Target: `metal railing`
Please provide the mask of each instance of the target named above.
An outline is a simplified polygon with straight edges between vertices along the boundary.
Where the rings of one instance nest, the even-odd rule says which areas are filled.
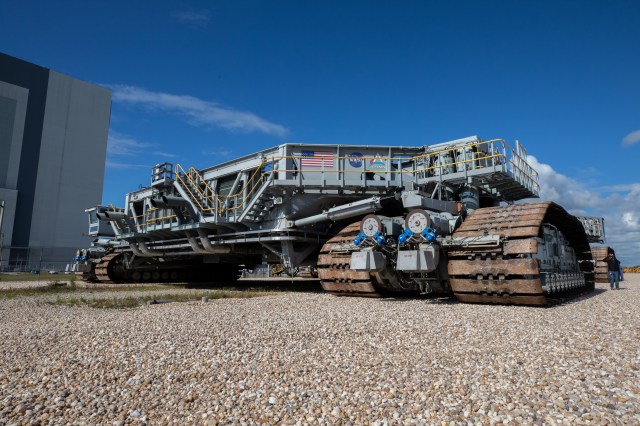
[[[75,254],[75,249],[67,248],[45,247],[27,247],[5,246],[2,248],[3,254],[0,264],[0,272],[24,272],[41,271],[45,272],[49,271],[60,272],[64,272],[67,264],[72,262]]]
[[[180,164],[176,164],[176,181],[180,182],[183,189],[189,194],[192,201],[197,205],[201,212],[210,213],[217,209],[217,201],[218,201],[214,191],[204,179],[197,170],[192,167],[187,171],[184,170]],[[204,190],[200,187],[204,185]],[[205,205],[201,205],[203,201]],[[187,179],[186,182],[183,177]]]
[[[335,155],[331,157],[333,167],[327,168],[324,161],[320,161],[320,166],[308,167],[303,167],[303,159],[308,158],[303,155],[287,155],[267,157],[265,162],[275,167],[263,174],[271,174],[277,172],[282,172],[302,174],[353,173],[373,173],[393,175],[421,175],[425,177],[434,177],[443,176],[454,171],[465,171],[491,167],[506,166],[506,172],[525,186],[539,192],[538,174],[521,155],[516,152],[505,140],[499,138],[486,141],[482,141],[448,148],[411,157],[393,157],[377,155],[361,156],[361,168],[347,169],[344,165],[351,157]],[[292,159],[296,168],[292,169],[276,169],[275,165],[282,159]],[[371,163],[375,161],[386,163],[384,169],[372,169],[366,167],[367,162]],[[460,151],[465,154],[460,160]],[[402,167],[410,163],[411,167]],[[419,163],[425,166],[419,167]]]
[[[221,195],[216,193],[213,189],[196,169],[190,168],[186,172],[180,165],[176,165],[176,180],[179,181],[182,187],[189,195],[201,212],[208,213],[216,211],[220,216],[227,217],[235,213],[235,211],[244,209],[250,202],[253,196],[263,184],[267,184],[267,180],[263,179],[268,173],[262,170],[266,160],[263,159],[259,166],[254,169],[242,187],[234,194]],[[223,203],[223,200],[233,200],[233,203]],[[204,206],[200,200],[204,200]],[[201,187],[205,188],[204,192]]]
[[[262,186],[277,184],[276,176],[303,184],[303,176],[319,174],[323,177],[316,182],[307,179],[306,185],[325,185],[326,175],[335,173],[335,180],[344,184],[346,175],[350,173],[362,174],[359,179],[349,179],[350,184],[366,183],[371,178],[371,174],[386,176],[387,183],[393,180],[392,187],[401,187],[406,176],[411,176],[414,180],[435,180],[440,181],[466,178],[468,174],[498,173],[505,179],[512,179],[536,195],[539,191],[538,174],[526,161],[526,151],[519,145],[517,150],[513,148],[502,138],[485,141],[477,141],[411,156],[397,156],[374,154],[359,156],[357,167],[353,166],[353,156],[331,154],[317,160],[312,167],[304,160],[310,157],[302,154],[284,155],[273,155],[263,158],[257,167],[236,171],[238,176],[231,190],[235,192],[224,195],[216,192],[210,183],[194,168],[184,169],[177,163],[175,167],[175,179],[180,185],[194,206],[202,213],[215,214],[215,218],[233,218],[244,217],[255,204],[257,194],[263,194]],[[168,226],[177,221],[176,214],[155,215],[155,209],[149,209],[140,217],[134,217],[136,224],[143,226]]]

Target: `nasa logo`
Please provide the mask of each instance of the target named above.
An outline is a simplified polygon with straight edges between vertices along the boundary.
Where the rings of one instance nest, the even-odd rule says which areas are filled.
[[[379,154],[377,154],[374,159],[371,159],[370,162],[369,166],[371,170],[384,170],[386,167],[386,165]]]
[[[363,161],[363,154],[359,152],[353,152],[347,156],[350,165],[355,168],[359,168],[362,167]]]

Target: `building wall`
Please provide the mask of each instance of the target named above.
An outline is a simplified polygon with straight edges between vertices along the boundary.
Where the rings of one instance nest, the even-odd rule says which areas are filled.
[[[29,244],[32,247],[54,247],[69,248],[73,251],[82,245],[88,245],[89,240],[82,240],[87,231],[87,218],[84,209],[101,203],[111,102],[111,96],[109,91],[55,72],[51,70],[49,81],[43,128],[42,143],[39,157]]]
[[[0,200],[5,193],[5,210],[14,212],[12,223],[4,217],[5,246],[8,239],[13,247],[28,247],[32,249],[30,257],[46,248],[48,261],[68,261],[76,248],[89,245],[90,238],[83,236],[87,231],[87,220],[84,209],[101,203],[111,103],[111,91],[6,55],[0,54],[0,157],[9,151],[9,161],[0,161]]]
[[[7,264],[10,257],[10,251],[8,247],[12,247],[13,232],[15,221],[18,196],[17,186],[19,168],[22,150],[22,144],[25,124],[29,90],[0,80],[0,205],[2,205],[2,216],[0,220],[0,269]]]

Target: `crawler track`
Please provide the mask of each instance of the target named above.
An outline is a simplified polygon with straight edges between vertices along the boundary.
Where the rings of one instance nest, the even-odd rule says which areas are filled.
[[[121,282],[121,280],[118,276],[115,271],[117,267],[117,261],[122,257],[121,253],[110,253],[100,259],[99,263],[96,264],[95,269],[95,275],[97,282],[109,284],[113,284]]]
[[[108,284],[131,283],[174,283],[197,282],[232,282],[238,280],[239,269],[237,264],[220,264],[204,269],[201,264],[182,264],[162,269],[143,265],[141,268],[127,269],[123,263],[124,254],[120,252],[106,254],[96,265],[92,274],[83,273],[83,279],[87,281]]]
[[[358,221],[344,228],[336,235],[330,239],[323,245],[318,258],[318,274],[323,289],[327,292],[335,295],[344,296],[353,296],[380,297],[379,293],[374,286],[370,273],[365,271],[354,271],[350,270],[350,265],[352,249],[352,242],[359,232],[360,222]]]
[[[479,248],[450,251],[448,269],[451,287],[455,297],[461,302],[511,304],[544,305],[548,304],[547,295],[543,290],[539,262],[531,257],[537,250],[537,240],[543,223],[549,223],[557,227],[566,237],[586,271],[584,288],[577,291],[554,293],[551,298],[563,297],[593,289],[593,274],[588,271],[588,264],[591,259],[588,242],[580,222],[555,203],[543,202],[537,203],[478,209],[454,232],[453,237],[470,237],[488,235],[500,235],[506,238],[505,244],[498,248]]]

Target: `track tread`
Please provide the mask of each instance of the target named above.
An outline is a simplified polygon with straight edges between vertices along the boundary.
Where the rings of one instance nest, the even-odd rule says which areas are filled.
[[[381,296],[374,286],[369,272],[363,271],[353,271],[350,269],[351,251],[344,251],[345,243],[350,243],[358,235],[360,228],[360,221],[348,225],[337,234],[326,242],[321,249],[317,264],[318,268],[318,276],[320,280],[322,288],[328,293],[339,296],[379,297]]]
[[[448,267],[451,287],[455,296],[460,302],[539,305],[546,305],[549,301],[544,293],[541,285],[539,264],[536,259],[512,257],[523,255],[527,256],[537,252],[537,243],[534,238],[539,235],[542,224],[547,221],[558,227],[570,242],[580,260],[591,260],[589,246],[582,227],[578,224],[576,219],[553,202],[540,202],[536,203],[485,208],[474,211],[453,234],[454,237],[470,237],[497,234],[507,238],[501,253],[496,253],[494,249],[460,250],[451,252]],[[588,286],[593,274],[584,273]]]
[[[96,280],[101,283],[111,284],[115,284],[118,282],[112,278],[109,274],[109,265],[112,260],[117,257],[121,253],[115,252],[102,257],[95,267],[95,272]]]

